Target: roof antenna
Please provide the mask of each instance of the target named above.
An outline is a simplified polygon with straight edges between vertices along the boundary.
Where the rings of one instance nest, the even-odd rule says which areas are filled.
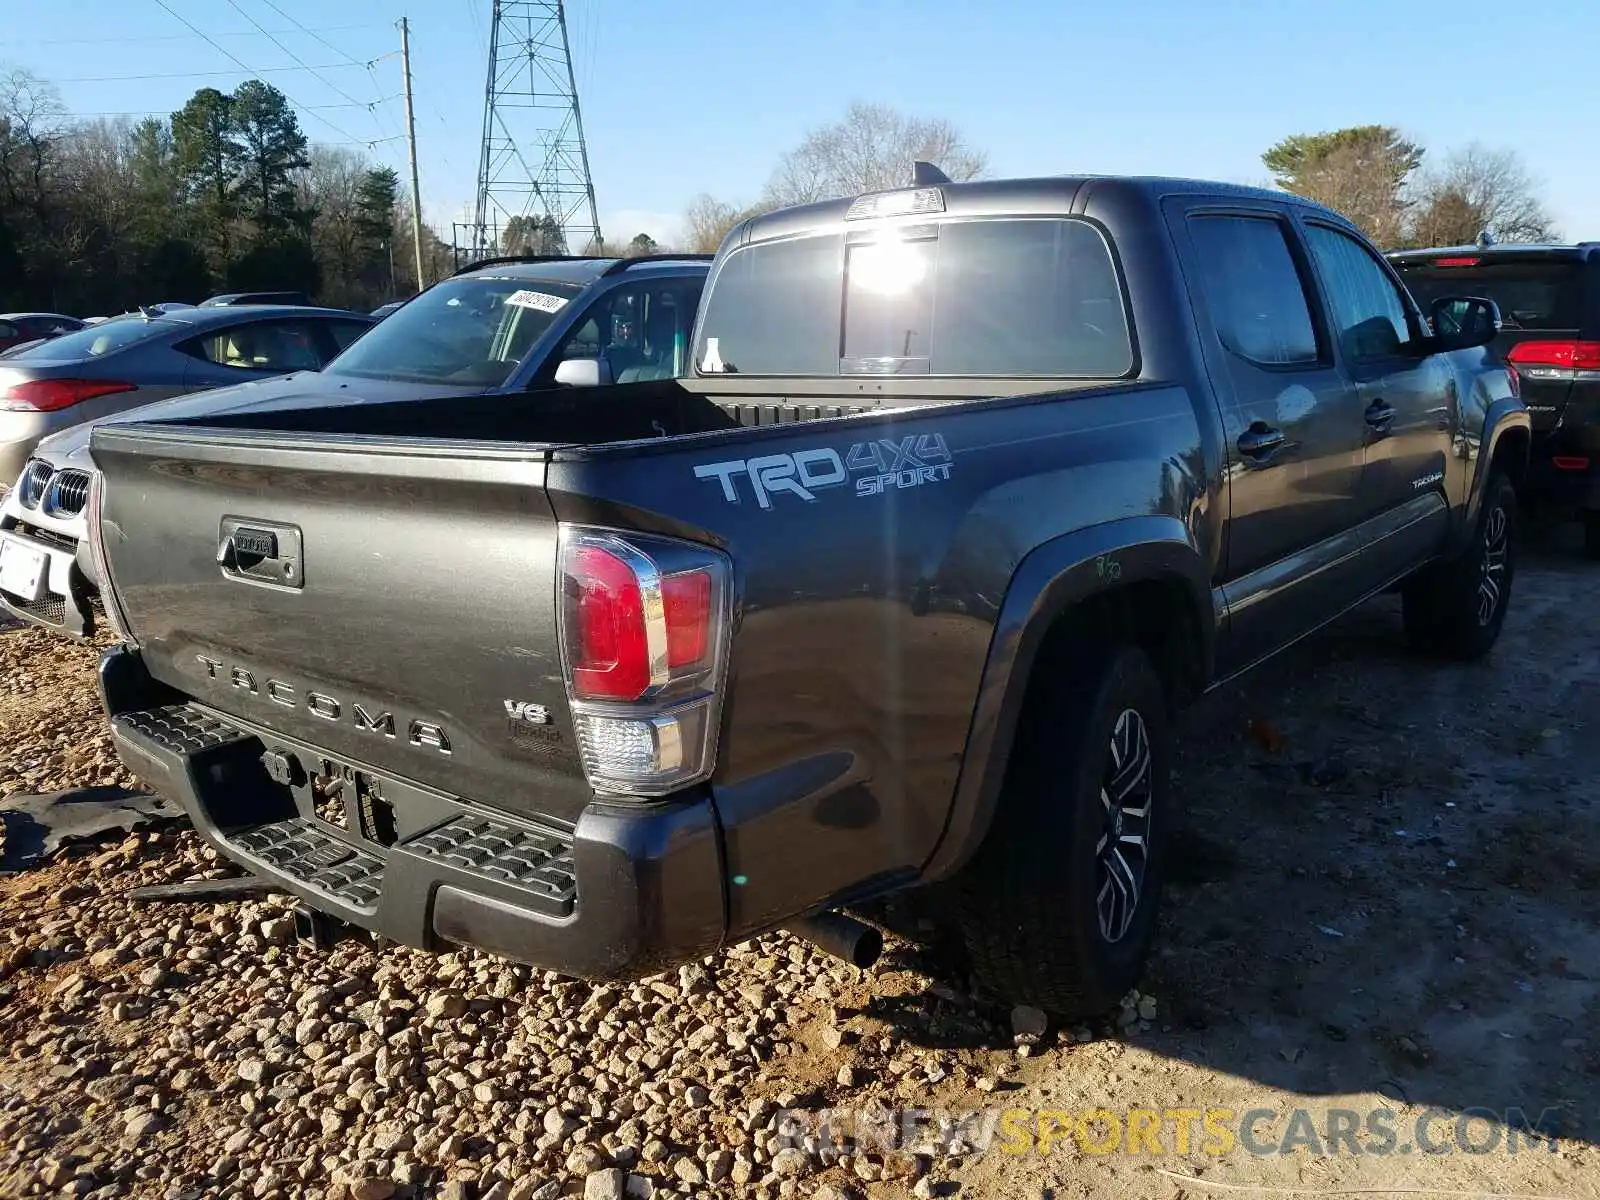
[[[912,186],[917,187],[928,187],[954,183],[940,168],[931,163],[917,159],[913,164],[913,175]]]
[[[1479,232],[1476,241],[1477,248],[1489,248],[1497,243],[1488,229],[1484,229]]]

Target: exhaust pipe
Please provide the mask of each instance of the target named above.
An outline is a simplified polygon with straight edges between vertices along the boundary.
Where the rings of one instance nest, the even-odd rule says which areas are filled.
[[[788,931],[808,941],[821,950],[863,969],[872,966],[881,955],[883,944],[881,932],[866,923],[836,911],[825,911],[793,920],[787,926]]]

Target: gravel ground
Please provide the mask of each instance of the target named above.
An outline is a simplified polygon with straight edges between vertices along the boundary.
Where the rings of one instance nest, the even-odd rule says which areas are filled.
[[[1598,576],[1563,536],[1529,552],[1503,643],[1488,664],[1459,669],[1419,663],[1401,651],[1394,603],[1376,603],[1186,717],[1178,772],[1192,831],[1144,993],[1094,1026],[1038,1033],[1035,1018],[974,1003],[958,978],[897,941],[877,968],[863,974],[777,935],[629,987],[574,982],[467,951],[438,957],[351,940],[322,953],[296,943],[281,900],[136,906],[124,894],[134,884],[232,873],[179,826],[74,847],[40,869],[0,878],[0,1196],[449,1197],[453,1200],[713,1196],[1153,1196],[1367,1192],[1600,1196],[1600,1157],[1591,1143],[1600,1106],[1600,816],[1600,747],[1591,730],[1600,688],[1600,626],[1591,619]],[[1070,1139],[1048,1156],[1007,1154],[925,1130],[894,1151],[867,1142],[843,1154],[813,1137],[790,1146],[778,1136],[778,1109],[909,1107],[946,1111],[1172,1107],[1396,1109],[1401,1129],[1418,1111],[1521,1108],[1560,1125],[1553,1150],[1423,1155],[1088,1153]],[[93,649],[0,625],[0,793],[131,782],[111,755],[93,695]]]

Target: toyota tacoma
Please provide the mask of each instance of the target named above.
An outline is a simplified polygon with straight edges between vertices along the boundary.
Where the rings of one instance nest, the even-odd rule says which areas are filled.
[[[1491,300],[1440,294],[1424,315],[1384,257],[1343,217],[1289,195],[1186,180],[1072,177],[956,184],[920,163],[911,187],[759,215],[733,229],[714,259],[684,374],[629,386],[361,406],[245,409],[182,421],[100,426],[92,435],[91,547],[123,645],[102,660],[101,691],[123,761],[182,805],[220,853],[297,895],[308,910],[424,948],[465,944],[580,977],[635,977],[781,926],[863,962],[875,947],[861,916],[908,892],[949,923],[988,990],[1065,1015],[1105,1009],[1133,984],[1148,949],[1181,815],[1171,775],[1173,711],[1382,591],[1401,590],[1406,631],[1430,655],[1472,659],[1490,650],[1506,617],[1515,566],[1514,485],[1528,461],[1529,419],[1489,346],[1500,322]]]

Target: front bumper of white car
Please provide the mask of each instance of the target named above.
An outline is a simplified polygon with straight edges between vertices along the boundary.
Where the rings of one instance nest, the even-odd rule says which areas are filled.
[[[74,637],[87,638],[94,633],[93,599],[96,587],[86,541],[83,510],[77,491],[81,481],[86,500],[87,474],[70,468],[51,472],[42,480],[29,478],[35,464],[30,464],[0,504],[0,605],[21,620]],[[41,467],[38,474],[44,475],[49,468]]]

